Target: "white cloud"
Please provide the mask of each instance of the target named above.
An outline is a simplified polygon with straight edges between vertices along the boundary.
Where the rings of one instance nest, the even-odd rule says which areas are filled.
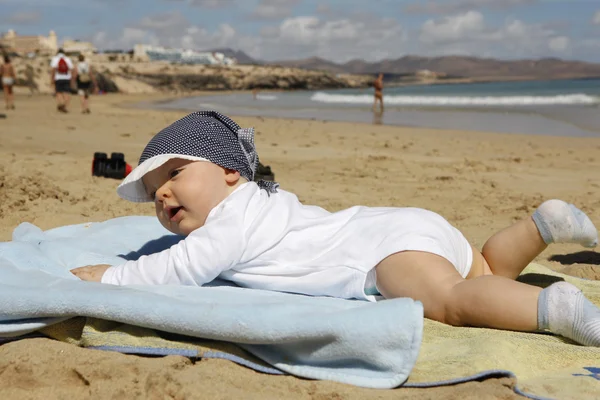
[[[177,3],[186,2],[192,6],[210,9],[226,8],[234,4],[236,0],[164,0],[162,1],[173,3]],[[121,1],[119,0],[103,0],[106,1]]]
[[[319,33],[317,27],[319,19],[315,17],[297,17],[284,20],[279,28],[280,38],[285,41],[300,44],[309,44],[314,41]]]
[[[316,17],[297,17],[284,20],[279,27],[280,39],[292,44],[308,44],[320,42],[345,41],[346,40],[350,41],[359,40],[365,32],[365,28],[363,23],[356,23],[346,19],[326,21],[322,22]]]
[[[124,28],[122,38],[123,41],[127,43],[137,43],[142,42],[146,40],[153,40],[147,33],[147,32],[141,29],[133,28]]]
[[[235,0],[190,0],[190,4],[193,6],[197,6],[199,7],[216,9],[219,8],[226,8],[233,5],[235,2]]]
[[[98,32],[90,39],[99,49],[131,49],[136,44],[142,43],[202,50],[225,47],[243,51],[256,59],[273,60],[295,59],[318,56],[334,61],[344,62],[354,58],[361,58],[373,61],[388,57],[398,57],[404,54],[405,35],[401,26],[393,19],[376,19],[370,16],[324,20],[311,16],[304,16],[285,19],[277,25],[265,25],[256,37],[238,32],[233,25],[223,24],[211,31],[199,25],[194,25],[182,14],[177,11],[144,17],[136,24],[116,32]]]
[[[146,29],[166,34],[185,29],[190,24],[186,17],[178,11],[174,12],[170,12],[149,16],[143,17],[138,25],[142,29]]]
[[[532,24],[516,19],[508,19],[500,23],[490,23],[480,11],[471,11],[428,19],[417,32],[406,32],[395,18],[383,18],[367,13],[325,17],[310,15],[285,18],[278,23],[264,24],[259,33],[254,35],[238,31],[236,25],[222,24],[212,29],[193,23],[182,12],[171,12],[146,16],[122,30],[99,32],[90,39],[99,49],[130,49],[136,44],[140,43],[205,50],[214,48],[225,47],[244,51],[253,58],[269,61],[306,58],[316,56],[337,62],[345,62],[355,58],[373,61],[397,58],[407,54],[416,54],[426,56],[451,55],[451,54],[501,58],[534,58],[552,56],[564,57],[592,54],[590,49],[597,48],[591,38],[585,45],[564,34],[562,27],[548,24]]]
[[[530,5],[538,2],[540,0],[435,0],[422,1],[422,0],[407,4],[404,8],[404,12],[419,14],[449,14],[471,10],[478,10],[483,8],[504,9],[525,5]]]
[[[539,24],[528,24],[518,19],[509,19],[500,27],[488,26],[482,14],[476,11],[469,11],[462,14],[436,19],[427,20],[421,27],[419,38],[421,54],[440,55],[457,54],[479,56],[507,58],[540,57],[552,55],[557,56],[569,54],[571,49],[571,42],[569,38],[550,28]]]
[[[594,14],[594,15],[592,20],[593,24],[600,24],[600,10]]]
[[[136,44],[143,44],[160,45],[170,47],[197,49],[201,50],[219,47],[231,47],[237,49],[250,49],[247,51],[257,51],[256,38],[242,36],[231,26],[227,24],[221,24],[212,32],[200,26],[192,25],[186,17],[178,11],[150,16],[146,16],[133,26],[127,27],[117,32],[109,32],[101,31],[92,36],[91,40],[99,49],[131,49]]]
[[[302,0],[261,0],[254,11],[252,12],[250,16],[255,19],[279,19],[288,17],[292,15],[292,11],[293,7],[300,3]]]
[[[313,16],[304,16],[285,19],[279,26],[266,28],[261,31],[261,42],[264,46],[262,56],[266,59],[297,59],[316,56],[340,62],[344,62],[356,58],[362,58],[372,61],[387,57],[396,57],[402,55],[406,39],[402,28],[395,19],[381,19],[373,20],[369,18],[359,19],[352,19],[346,18],[330,20],[322,20]]]
[[[119,49],[126,50],[131,49],[136,44],[145,43],[143,44],[159,45],[158,40],[156,36],[150,34],[145,30],[136,28],[126,27],[116,35],[113,32],[109,33],[102,31],[96,32],[90,39],[98,48],[106,50],[115,50]]]
[[[464,14],[446,17],[438,20],[431,19],[426,21],[421,28],[420,41],[427,43],[432,43],[436,44],[461,40],[465,38],[469,38],[473,35],[483,32],[485,27],[484,22],[483,15],[476,11],[469,11]]]

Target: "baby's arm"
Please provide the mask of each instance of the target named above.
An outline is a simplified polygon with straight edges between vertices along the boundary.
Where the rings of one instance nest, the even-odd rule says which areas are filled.
[[[97,282],[101,282],[102,277],[104,273],[107,269],[111,267],[110,265],[103,264],[101,265],[93,265],[81,267],[71,270],[72,273],[82,280],[89,281]]]
[[[241,230],[231,229],[226,229],[221,225],[215,225],[198,229],[172,247],[161,252],[141,257],[135,261],[129,261],[117,266],[100,265],[86,266],[71,271],[82,280],[94,281],[118,285],[139,284],[159,285],[168,284],[200,286],[215,279],[221,272],[230,268],[238,263],[245,246],[245,242]]]

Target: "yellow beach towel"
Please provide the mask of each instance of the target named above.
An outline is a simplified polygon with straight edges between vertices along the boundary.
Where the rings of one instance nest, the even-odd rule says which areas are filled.
[[[511,371],[517,378],[517,392],[527,395],[560,399],[600,399],[600,348],[585,347],[575,344],[567,339],[547,334],[536,334],[477,328],[457,328],[429,320],[425,320],[423,340],[418,360],[410,375],[406,386],[436,386],[436,383],[464,378],[465,380],[484,371],[495,370]],[[544,287],[560,280],[565,280],[579,287],[593,303],[600,305],[600,281],[580,279],[557,273],[541,265],[532,263],[525,270],[518,280]]]
[[[191,358],[217,358],[226,359],[262,372],[281,375],[281,371],[273,367],[232,343],[204,339],[174,334],[122,323],[87,317],[76,317],[63,322],[43,328],[40,332],[51,338],[83,347],[93,349],[114,351],[125,353],[143,355],[179,355]]]

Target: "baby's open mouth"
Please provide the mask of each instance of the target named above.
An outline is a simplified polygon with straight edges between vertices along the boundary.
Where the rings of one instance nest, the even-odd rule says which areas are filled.
[[[173,218],[182,208],[183,207],[177,207],[169,210],[169,218]]]

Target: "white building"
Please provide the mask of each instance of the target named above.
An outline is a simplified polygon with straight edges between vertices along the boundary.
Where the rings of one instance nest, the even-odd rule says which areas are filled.
[[[134,46],[134,58],[138,59],[161,60],[169,61],[174,63],[189,64],[223,65],[232,65],[236,63],[234,59],[227,57],[222,53],[214,52],[198,52],[193,50],[187,49],[168,48],[157,46],[139,44]]]

